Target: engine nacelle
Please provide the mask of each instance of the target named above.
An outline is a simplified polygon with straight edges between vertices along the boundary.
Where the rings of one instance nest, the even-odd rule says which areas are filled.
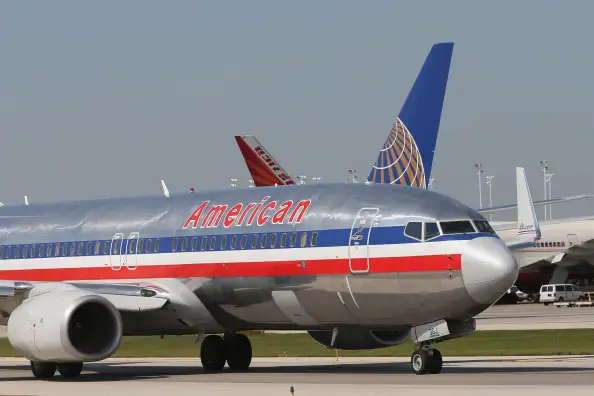
[[[122,320],[119,312],[111,302],[98,294],[85,291],[72,287],[37,295],[26,300],[12,312],[8,320],[7,329],[9,341],[16,350],[29,360],[40,361],[68,362],[73,361],[81,362],[102,360],[112,355],[120,345],[123,333]]]
[[[357,350],[376,349],[398,345],[406,341],[410,333],[410,328],[403,328],[392,330],[383,330],[379,331],[356,327],[354,328],[339,328],[336,330],[324,330],[308,331],[309,335],[317,342],[327,347],[345,350]]]

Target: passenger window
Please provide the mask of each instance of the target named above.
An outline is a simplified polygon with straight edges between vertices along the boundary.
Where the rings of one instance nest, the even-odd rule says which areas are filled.
[[[79,242],[77,251],[79,256],[82,256],[83,254],[83,242]]]
[[[436,237],[440,235],[440,232],[437,223],[429,222],[431,223],[425,223],[425,235],[424,240],[429,240]]]
[[[5,257],[6,259],[10,259],[11,257],[11,253],[10,255],[11,250],[11,246],[9,245],[8,245],[5,250]]]
[[[201,240],[201,250],[206,250],[207,246],[207,237],[202,237]]]
[[[33,258],[36,256],[36,245],[32,244],[34,245],[31,245],[31,248],[30,257]]]
[[[257,247],[257,242],[258,236],[257,234],[253,234],[251,240],[251,248],[253,249]]]
[[[121,240],[115,240],[112,244],[112,250],[114,255],[118,255],[119,253],[120,246],[121,244]]]
[[[237,235],[232,235],[231,238],[231,244],[230,248],[233,249],[237,248],[236,247],[237,237]]]
[[[297,235],[294,231],[292,234],[291,232],[290,241],[290,246],[293,247],[296,245],[296,241]]]
[[[418,240],[422,240],[422,223],[420,222],[409,222],[406,227],[404,234],[408,236]]]
[[[187,246],[188,240],[187,242],[187,237],[184,237],[182,240],[181,247],[182,251],[186,252],[185,251],[187,250]]]
[[[144,239],[140,239],[139,241],[138,239],[138,245],[137,252],[139,253],[143,253],[144,251]]]
[[[276,233],[272,233],[270,236],[270,248],[274,248],[276,247],[276,243],[277,235]]]
[[[28,245],[24,245],[22,248],[21,253],[22,251],[22,258],[27,258],[28,254]]]
[[[39,248],[38,249],[38,255],[41,259],[44,255],[45,246],[44,244],[40,244]],[[1,257],[1,253],[0,255]]]
[[[63,243],[62,246],[62,256],[66,257],[67,256],[68,248],[68,243]],[[74,249],[72,246],[72,250]]]
[[[76,247],[74,242],[70,243],[69,257],[70,256],[74,256],[75,254],[75,249]]]
[[[226,248],[227,241],[227,237],[226,235],[221,237],[221,241],[220,246],[221,250],[225,250]]]
[[[456,221],[440,222],[440,224],[443,234],[459,234],[476,233],[476,232],[470,221],[466,220]]]
[[[95,244],[94,251],[94,255],[99,255],[100,253],[101,242],[100,241],[96,241]]]
[[[92,246],[92,242],[87,242],[86,249],[86,255],[89,256],[91,255]]]
[[[281,235],[280,242],[280,247],[283,248],[287,245],[286,244],[287,234],[286,233],[282,233]]]
[[[153,245],[152,244],[152,239],[148,239],[146,242],[146,251],[147,253],[151,253]]]
[[[156,238],[158,239],[155,239],[154,246],[154,252],[159,252],[160,246],[160,239]]]
[[[317,244],[318,237],[318,233],[317,232],[313,232],[312,235],[310,242],[310,246],[316,246]]]
[[[0,246],[0,259],[3,259],[4,257],[4,250],[3,246]]]
[[[110,251],[111,242],[109,241],[105,241],[104,244],[103,254],[106,255],[108,255]]]
[[[191,246],[192,251],[196,251],[198,248],[198,238],[193,236]]]
[[[177,251],[178,245],[178,240],[177,238],[173,238],[172,243],[172,251],[175,252]]]
[[[136,249],[136,239],[129,239],[128,250],[129,253],[135,253]]]
[[[261,237],[260,247],[262,248],[266,248],[267,236],[267,234],[262,234]]]
[[[210,250],[214,250],[215,248],[216,240],[216,236],[211,236],[210,239]]]
[[[46,257],[51,257],[52,255],[53,244],[48,244],[47,246]]]
[[[247,245],[247,235],[242,233],[240,242],[241,244],[241,249],[245,249]]]
[[[300,245],[301,247],[305,247],[307,243],[307,234],[308,233],[304,232],[301,234],[301,238]]]

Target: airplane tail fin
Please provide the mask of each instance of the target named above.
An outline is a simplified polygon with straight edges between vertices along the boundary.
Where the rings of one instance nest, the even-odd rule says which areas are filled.
[[[426,59],[379,155],[376,162],[368,176],[367,181],[373,183],[405,184],[411,186],[426,188],[431,172],[443,105],[449,73],[454,43],[438,43],[433,46]]]
[[[536,241],[541,238],[541,232],[527,180],[524,168],[520,167],[516,167],[517,189],[517,203],[518,211],[517,232],[518,240],[507,245],[510,250],[515,250],[527,247],[533,246]]]
[[[250,135],[234,136],[256,187],[267,186],[296,184],[292,178],[281,166],[255,137]]]

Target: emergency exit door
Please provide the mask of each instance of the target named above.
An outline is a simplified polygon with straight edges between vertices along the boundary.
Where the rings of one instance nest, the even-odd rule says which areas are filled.
[[[369,249],[369,244],[372,228],[376,220],[379,209],[375,208],[362,208],[357,214],[353,222],[349,238],[349,246],[348,250],[349,256],[349,265],[351,273],[366,273],[370,271]]]

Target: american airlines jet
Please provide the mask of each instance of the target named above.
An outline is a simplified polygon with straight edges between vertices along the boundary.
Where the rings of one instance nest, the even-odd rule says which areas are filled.
[[[453,50],[453,43],[440,43],[433,46],[372,168],[367,179],[367,183],[392,184],[402,184],[426,189],[432,166]],[[551,221],[542,223],[543,240],[532,247],[514,251],[521,268],[517,286],[528,292],[535,292],[547,281],[564,283],[571,272],[574,277],[589,273],[594,279],[594,266],[591,266],[594,255],[594,217]],[[290,185],[296,183],[290,174],[253,135],[235,136],[238,146],[256,186]],[[518,224],[512,222],[493,227],[504,240],[515,237]],[[592,197],[592,195],[578,195],[538,201],[534,205],[553,204]],[[483,215],[516,209],[515,203],[491,208],[475,209]]]

